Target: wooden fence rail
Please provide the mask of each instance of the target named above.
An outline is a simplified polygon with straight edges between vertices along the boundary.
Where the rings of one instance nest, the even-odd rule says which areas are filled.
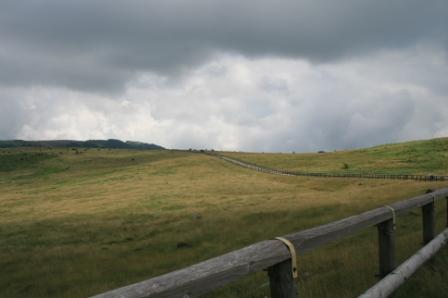
[[[364,293],[358,298],[380,298],[387,297],[400,286],[422,265],[437,253],[448,241],[448,228],[447,228],[433,240],[426,245],[410,258],[404,262],[379,282]]]
[[[96,298],[116,297],[127,298],[162,297],[196,297],[228,284],[250,274],[267,269],[269,276],[272,298],[298,297],[297,290],[297,285],[292,277],[291,255],[285,244],[278,240],[266,240],[251,245],[174,272],[170,273],[94,296]],[[284,236],[288,240],[293,244],[296,250],[302,254],[322,246],[328,243],[354,234],[374,225],[378,227],[380,273],[384,276],[395,269],[395,218],[410,211],[414,208],[422,208],[423,228],[422,238],[426,242],[431,241],[434,236],[434,205],[435,201],[443,198],[447,199],[447,220],[448,218],[448,188],[443,188],[431,193],[422,195],[371,210],[327,224]]]
[[[336,173],[312,172],[298,171],[294,171],[282,169],[275,169],[258,165],[232,157],[230,157],[214,152],[202,152],[202,153],[219,158],[226,161],[242,167],[265,173],[289,176],[298,176],[338,178],[354,178],[377,179],[411,180],[422,181],[448,181],[448,176],[438,175],[421,175],[399,174],[389,174],[367,173],[354,173],[349,171]]]

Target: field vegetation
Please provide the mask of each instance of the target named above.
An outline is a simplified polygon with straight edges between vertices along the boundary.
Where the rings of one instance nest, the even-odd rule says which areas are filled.
[[[276,176],[255,172],[200,153],[164,150],[53,149],[16,148],[0,150],[0,297],[85,297],[175,270],[256,242],[319,225],[445,186],[447,182],[418,182],[414,181],[295,177]],[[356,151],[318,154],[265,154],[225,153],[250,161],[279,168],[339,171],[344,162],[352,169],[376,171],[447,174],[448,140],[434,140],[425,142],[391,145]],[[300,285],[301,297],[354,297],[378,281],[376,229],[372,228],[360,234],[299,257]],[[448,292],[448,252],[445,248],[436,259],[422,269],[397,293],[395,297],[445,297]],[[408,215],[397,219],[397,258],[402,261],[414,253],[421,245],[421,212],[417,209]],[[260,273],[212,293],[208,297],[264,297],[270,295],[266,273]],[[438,232],[445,226],[445,203],[437,204]]]
[[[447,171],[448,167],[448,138],[440,138],[426,141],[418,141],[396,144],[383,145],[365,149],[329,152],[320,151],[319,153],[292,154],[276,153],[255,153],[225,152],[226,155],[268,167],[300,171],[334,173],[348,172],[363,173],[394,174],[408,174],[429,175],[433,174],[442,175],[448,175]]]

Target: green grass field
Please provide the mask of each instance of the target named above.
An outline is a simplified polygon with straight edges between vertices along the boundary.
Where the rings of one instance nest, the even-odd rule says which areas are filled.
[[[175,270],[256,242],[319,225],[422,193],[429,189],[446,187],[447,182],[427,182],[357,179],[334,179],[274,176],[252,171],[203,154],[175,151],[90,150],[46,149],[0,149],[0,297],[85,297]],[[399,173],[426,173],[447,174],[448,139],[382,146],[363,150],[318,154],[263,154],[225,153],[271,167],[328,171],[339,171],[344,162],[353,170]],[[377,253],[376,230],[372,228],[360,234],[299,257],[300,285],[301,297],[355,297],[377,281]],[[395,297],[445,297],[448,292],[448,252],[446,247],[436,259],[424,267],[397,293]],[[421,245],[421,222],[420,209],[397,219],[397,258],[402,261],[414,253]],[[212,293],[208,297],[265,297],[270,293],[266,274],[261,272]],[[438,232],[444,228],[445,203],[437,203]],[[188,243],[187,247],[177,247],[180,242]]]
[[[433,174],[448,175],[448,138],[441,138],[425,141],[417,141],[398,144],[385,145],[364,149],[323,153],[292,154],[272,153],[251,153],[225,152],[226,155],[268,167],[300,171],[315,172],[338,173],[344,172],[390,174],[414,174],[429,175]]]

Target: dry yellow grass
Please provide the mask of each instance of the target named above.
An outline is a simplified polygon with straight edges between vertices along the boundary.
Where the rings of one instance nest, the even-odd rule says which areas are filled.
[[[89,150],[79,155],[67,149],[53,150],[42,152],[55,156],[29,165],[18,163],[14,169],[0,172],[0,297],[83,297],[165,273],[264,239],[304,229],[422,193],[427,189],[441,187],[445,184],[426,182],[290,177],[268,175],[237,167],[215,158],[199,154],[171,151]],[[375,282],[376,262],[376,232],[372,229],[360,235],[300,257],[302,297],[353,297]],[[211,294],[211,297],[263,297],[268,291],[266,275],[261,273]],[[402,260],[419,247],[419,216],[415,213],[399,220],[399,255]],[[2,160],[25,153],[30,160],[39,149],[1,151]],[[187,248],[176,248],[180,241],[192,245]],[[444,215],[439,205],[439,218]],[[440,258],[443,265],[447,258]],[[425,280],[426,274],[418,280]]]

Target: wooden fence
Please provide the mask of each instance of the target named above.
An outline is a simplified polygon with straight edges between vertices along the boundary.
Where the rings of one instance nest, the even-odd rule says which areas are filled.
[[[114,297],[129,298],[160,297],[196,297],[228,284],[250,274],[267,269],[270,283],[271,298],[287,298],[298,297],[297,290],[297,284],[292,276],[291,255],[290,251],[282,241],[274,239],[259,242],[243,248],[167,274],[101,294],[93,297],[98,298]],[[435,201],[442,199],[447,200],[446,215],[448,227],[448,188],[443,188],[431,193],[425,194],[368,211],[327,224],[284,236],[294,247],[296,251],[302,254],[320,247],[330,242],[352,235],[372,226],[377,226],[379,244],[379,266],[381,275],[385,276],[394,270],[396,266],[395,255],[395,218],[415,208],[422,208],[422,239],[425,244],[431,241],[435,236]]]
[[[448,176],[438,175],[421,175],[399,174],[389,174],[367,173],[354,173],[349,171],[336,173],[313,172],[299,171],[293,171],[281,169],[275,169],[262,166],[235,158],[222,155],[215,152],[201,152],[209,155],[214,156],[221,159],[239,166],[254,170],[265,173],[280,175],[291,176],[299,176],[322,177],[347,178],[355,178],[378,179],[410,180],[423,181],[448,181]]]

